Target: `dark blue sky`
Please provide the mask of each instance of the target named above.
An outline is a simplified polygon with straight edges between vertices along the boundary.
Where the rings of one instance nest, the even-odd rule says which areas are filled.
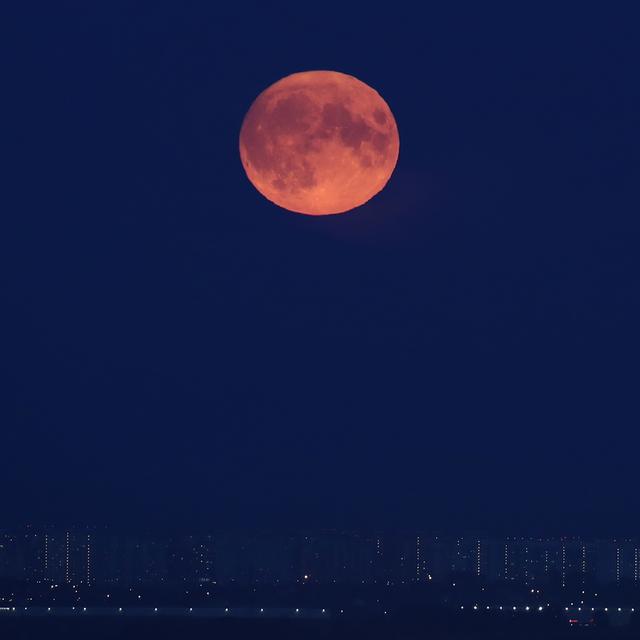
[[[3,330],[0,346],[3,522],[90,522],[182,528],[232,526],[266,527],[343,526],[494,530],[501,532],[637,532],[638,390],[638,270],[640,154],[637,17],[608,5],[543,8],[459,6],[445,9],[333,5],[261,3],[259,7],[158,1],[41,3],[10,17],[6,49],[4,162],[0,246]],[[402,139],[397,171],[381,196],[351,214],[320,219],[287,213],[263,199],[247,181],[238,158],[237,137],[244,114],[259,91],[286,74],[307,69],[333,69],[355,75],[381,92],[395,114]]]

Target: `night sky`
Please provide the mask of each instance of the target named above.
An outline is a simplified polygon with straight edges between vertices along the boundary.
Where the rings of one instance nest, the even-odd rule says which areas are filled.
[[[349,4],[160,2],[45,2],[12,10],[3,39],[3,176],[0,232],[1,337],[0,342],[0,480],[3,523],[89,523],[172,529],[340,527],[510,533],[638,533],[638,274],[640,147],[637,17],[610,3],[540,6],[469,4],[443,9]],[[400,162],[386,189],[372,201],[347,215],[318,218],[289,213],[265,200],[247,180],[238,156],[238,133],[245,113],[260,91],[287,74],[308,69],[331,69],[353,74],[379,91],[393,110],[400,132]]]

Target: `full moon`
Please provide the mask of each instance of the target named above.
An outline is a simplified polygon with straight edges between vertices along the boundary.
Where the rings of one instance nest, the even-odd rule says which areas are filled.
[[[374,89],[353,76],[333,71],[307,71],[287,76],[267,88],[256,98],[245,117],[241,128],[239,143],[241,160],[248,178],[260,193],[275,204],[288,210],[309,215],[323,215],[343,213],[364,204],[383,189],[394,171],[399,153],[399,137],[396,122],[388,105]]]

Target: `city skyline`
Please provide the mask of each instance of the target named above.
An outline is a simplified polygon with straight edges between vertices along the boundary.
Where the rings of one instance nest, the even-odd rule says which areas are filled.
[[[364,533],[332,531],[279,534],[260,532],[219,532],[197,535],[140,535],[112,532],[105,528],[27,528],[20,531],[0,531],[0,578],[13,578],[31,582],[54,582],[80,584],[169,584],[177,582],[224,584],[348,583],[397,584],[428,582],[438,583],[471,577],[490,582],[512,582],[526,585],[543,583],[563,587],[634,584],[640,587],[640,537],[611,539],[572,537],[565,538],[519,537],[435,536],[420,532],[400,534]]]

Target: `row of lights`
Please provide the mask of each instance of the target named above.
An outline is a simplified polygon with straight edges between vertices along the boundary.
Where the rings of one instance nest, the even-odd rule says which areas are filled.
[[[501,611],[505,609],[509,610],[509,607],[498,606],[497,609]],[[522,609],[527,612],[531,610],[531,606],[526,606]],[[478,605],[474,605],[472,610],[476,611],[480,608]],[[536,609],[540,612],[544,610],[544,606],[540,606]],[[513,611],[517,611],[518,609],[515,605],[512,608]],[[491,607],[487,605],[485,610],[491,610]],[[464,611],[464,604],[459,608]]]
[[[521,609],[528,612],[533,609],[529,606],[526,606]],[[499,606],[497,609],[501,611],[505,609],[509,610],[511,608],[507,607]],[[537,609],[540,613],[544,610],[545,606],[538,606]],[[477,605],[475,605],[472,607],[474,611],[478,611],[481,608]],[[624,609],[618,606],[617,611],[621,613]],[[512,608],[513,612],[518,610],[517,606],[513,606]],[[604,607],[603,611],[608,612],[610,607]],[[635,612],[635,608],[630,608],[629,611],[633,613]],[[491,606],[487,605],[485,610],[491,610]],[[576,611],[580,612],[582,611],[582,607],[578,607]],[[565,611],[568,612],[570,611],[570,607],[565,607]],[[596,607],[591,607],[591,611],[594,612],[596,611]],[[465,609],[464,605],[461,605],[460,609],[463,610]]]
[[[617,610],[618,612],[622,612],[624,608],[618,607]],[[607,612],[609,611],[609,607],[604,607],[603,611]],[[592,612],[596,611],[596,607],[591,607]],[[635,608],[630,608],[631,613],[635,612]],[[578,607],[578,612],[582,612],[582,607]],[[565,607],[565,611],[567,612],[570,610],[569,607]]]
[[[0,607],[0,611],[14,611],[17,609],[14,607]],[[299,613],[301,609],[296,608],[294,613]],[[225,607],[225,613],[229,613],[230,609]],[[47,607],[47,611],[50,612],[52,611],[52,607]],[[321,609],[322,614],[326,614],[326,609]],[[87,608],[83,606],[82,611],[86,613]],[[155,607],[153,612],[158,612],[159,608]],[[189,612],[193,612],[193,607],[189,607]],[[260,613],[264,613],[264,608],[260,608]],[[120,612],[124,611],[121,606],[118,610]],[[75,611],[76,607],[74,605],[71,609]],[[27,611],[29,607],[24,607],[24,610]],[[344,613],[344,610],[340,610],[340,613]]]

